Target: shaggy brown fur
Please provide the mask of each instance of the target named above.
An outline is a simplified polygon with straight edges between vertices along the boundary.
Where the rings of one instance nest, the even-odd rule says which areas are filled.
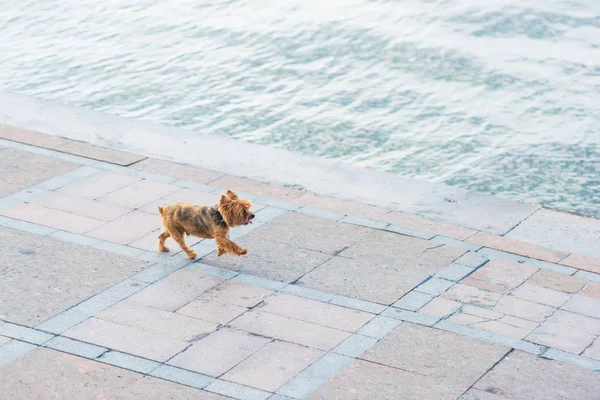
[[[191,260],[197,256],[196,252],[187,246],[184,239],[184,234],[204,238],[215,238],[218,250],[217,256],[229,253],[239,256],[247,253],[247,249],[242,248],[228,238],[228,232],[231,227],[250,224],[255,215],[250,211],[251,203],[246,200],[239,199],[236,193],[228,190],[226,195],[222,195],[218,205],[212,207],[200,206],[188,203],[178,203],[164,207],[159,206],[158,209],[164,230],[159,236],[158,250],[162,252],[170,251],[164,244],[167,238],[172,237]]]

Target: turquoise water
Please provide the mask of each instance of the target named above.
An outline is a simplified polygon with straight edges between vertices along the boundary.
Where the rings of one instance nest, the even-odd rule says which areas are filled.
[[[402,1],[334,0],[223,0],[219,1],[163,0],[5,0],[0,3],[0,89],[51,99],[112,113],[273,146],[368,167],[574,211],[600,216],[600,0]]]

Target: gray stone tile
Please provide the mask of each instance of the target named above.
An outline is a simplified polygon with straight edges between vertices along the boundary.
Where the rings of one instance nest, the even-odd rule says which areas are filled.
[[[10,199],[15,200],[22,202],[30,202],[48,193],[48,190],[42,188],[36,187],[32,187],[25,189],[12,194],[9,197]]]
[[[470,267],[475,269],[478,268],[487,262],[489,258],[482,254],[471,251],[469,251],[454,261],[454,264],[464,265],[465,266]]]
[[[38,347],[35,345],[17,340],[12,340],[0,347],[0,366],[6,365],[22,357],[28,353]]]
[[[20,220],[2,216],[0,216],[0,224],[8,228],[37,235],[43,236],[47,235],[56,231],[56,229]]]
[[[233,278],[240,274],[238,272],[229,270],[197,262],[196,262],[184,268],[187,270],[193,271],[216,277],[228,280]]]
[[[67,330],[89,318],[89,315],[70,309],[51,318],[36,326],[36,329],[57,334],[59,334]]]
[[[255,220],[258,222],[270,222],[283,215],[288,211],[277,208],[271,207],[265,207],[255,213]]]
[[[61,176],[68,178],[72,180],[79,180],[96,174],[100,172],[100,169],[92,167],[93,166],[84,165],[66,173]]]
[[[390,224],[391,225],[385,226],[384,230],[395,233],[413,237],[428,240],[432,239],[435,235],[435,234],[427,232],[420,231],[412,228],[403,226]]]
[[[300,208],[295,212],[317,217],[328,219],[334,221],[338,221],[345,217],[345,215],[315,208],[305,206]]]
[[[177,181],[175,178],[155,173],[152,173],[144,171],[137,171],[135,175],[141,178],[159,182],[170,183]]]
[[[405,295],[393,304],[393,307],[399,308],[411,311],[417,311],[432,300],[433,298],[431,295],[423,293],[417,292],[413,290]]]
[[[62,176],[58,176],[51,178],[36,185],[36,187],[47,190],[52,191],[57,190],[71,183],[73,183],[73,179],[63,175]]]
[[[281,289],[287,285],[281,282],[276,281],[247,274],[241,273],[232,279],[232,281],[237,282],[248,285],[261,287],[270,290],[277,291]]]
[[[335,376],[353,362],[354,358],[349,357],[332,353],[328,353],[309,367],[299,374],[293,379],[277,391],[278,394],[298,399],[304,399],[310,396],[315,390]]]
[[[303,287],[298,285],[289,284],[280,290],[280,292],[296,296],[315,300],[324,302],[328,302],[334,298],[334,294]]]
[[[91,238],[86,236],[64,231],[60,230],[57,230],[47,236],[59,240],[80,245],[87,246],[93,246],[101,242],[99,239]]]
[[[0,321],[0,334],[11,338],[39,345],[44,343],[54,337],[54,335],[43,332],[27,327],[6,322]]]
[[[119,367],[138,372],[145,374],[147,374],[159,367],[160,363],[135,356],[112,350],[111,351],[104,353],[101,357],[97,358],[98,361]]]
[[[15,200],[10,198],[10,196],[8,196],[0,199],[0,213],[11,208],[21,205],[23,202],[19,200]],[[0,225],[2,225],[2,219],[0,219]],[[2,217],[5,218],[7,217]]]
[[[443,269],[436,274],[436,277],[450,281],[457,282],[469,275],[475,269],[459,264],[453,263]]]
[[[341,343],[331,351],[334,353],[350,357],[357,358],[361,356],[368,350],[378,342],[378,340],[374,338],[358,334],[354,334]]]
[[[560,265],[544,261],[531,258],[528,258],[524,264],[530,265],[534,267],[552,271],[563,274],[568,275],[572,275],[579,271],[575,268]]]
[[[568,364],[592,370],[596,371],[600,371],[600,360],[595,360],[570,353],[564,352],[560,350],[549,348],[542,356],[545,358],[562,362]]]
[[[144,289],[148,284],[144,282],[129,278],[86,300],[71,309],[72,310],[85,315],[93,316],[106,309],[116,303]]]
[[[59,336],[53,338],[43,346],[56,350],[87,358],[91,359],[95,359],[107,351],[106,348],[82,342]]]
[[[216,380],[206,387],[205,390],[215,393],[224,395],[235,399],[244,400],[267,400],[271,395],[271,393],[256,389],[247,386],[241,385],[235,383],[218,380]]]
[[[355,217],[351,216],[347,216],[339,221],[350,224],[369,228],[378,229],[382,229],[386,228],[390,224],[386,222],[372,220],[370,219]]]
[[[573,275],[576,276],[576,277],[592,281],[600,282],[600,274],[598,274],[591,272],[579,270]]]
[[[161,264],[155,264],[132,276],[132,279],[146,283],[151,284],[180,269],[180,267]]]
[[[484,247],[477,251],[478,255],[479,254],[489,258],[490,260],[495,258],[513,261],[520,263],[525,263],[529,258],[510,253],[485,247]]]
[[[99,240],[99,241],[91,246],[96,249],[110,252],[127,257],[136,258],[140,256],[146,252],[143,250],[119,244],[103,241]]]
[[[279,200],[266,197],[258,197],[256,200],[257,203],[263,204],[268,206],[277,208],[290,211],[297,211],[300,207],[299,205],[289,202]]]
[[[468,242],[455,239],[439,235],[430,240],[435,242],[442,243],[447,245],[464,249],[468,250],[472,252],[476,251],[482,248],[482,246]]]
[[[357,332],[358,334],[370,337],[377,339],[380,339],[387,335],[399,325],[403,322],[402,321],[395,319],[382,316],[376,316],[369,322],[359,330]]]
[[[185,180],[177,180],[173,182],[172,183],[172,184],[186,188],[194,189],[209,193],[218,191],[220,189],[202,183],[189,181]]]
[[[277,394],[274,394],[274,395],[268,398],[268,400],[296,400],[289,397]]]
[[[201,389],[205,388],[215,380],[215,378],[205,375],[163,364],[151,372],[150,375],[159,378],[185,385]]]
[[[387,317],[397,319],[404,321],[410,322],[421,325],[431,326],[435,324],[439,321],[439,318],[429,316],[405,310],[392,308],[389,308],[380,315]]]
[[[339,305],[345,307],[376,314],[380,313],[387,308],[386,306],[376,303],[339,295],[335,295],[330,301],[331,304]]]
[[[433,296],[436,296],[444,292],[453,286],[454,282],[443,279],[433,277],[428,280],[417,287],[416,290],[423,293],[429,294]]]

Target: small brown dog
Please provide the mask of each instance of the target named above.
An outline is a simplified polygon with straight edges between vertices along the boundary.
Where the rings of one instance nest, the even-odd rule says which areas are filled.
[[[200,206],[188,203],[178,203],[164,207],[159,206],[158,210],[162,220],[163,232],[159,235],[158,250],[162,252],[170,251],[164,244],[167,238],[172,237],[191,260],[197,256],[196,252],[187,246],[184,239],[184,234],[201,238],[215,238],[218,250],[217,256],[229,253],[239,256],[247,253],[247,249],[240,247],[227,236],[231,227],[251,224],[255,214],[249,211],[252,204],[246,200],[239,199],[236,193],[228,190],[226,195],[222,195],[218,205],[212,207]]]

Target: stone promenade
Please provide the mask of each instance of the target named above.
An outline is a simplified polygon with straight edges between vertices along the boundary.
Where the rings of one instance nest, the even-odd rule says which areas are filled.
[[[315,195],[299,188],[265,183],[0,125],[0,400],[169,400],[306,400],[532,400],[600,400],[600,221],[540,208],[503,236],[359,203]],[[227,188],[254,202],[255,224],[232,230],[231,238],[249,250],[247,257],[216,256],[214,240],[187,240],[199,254],[197,260],[189,260],[172,241],[170,254],[155,251],[160,224],[156,205],[183,201],[212,205]]]

